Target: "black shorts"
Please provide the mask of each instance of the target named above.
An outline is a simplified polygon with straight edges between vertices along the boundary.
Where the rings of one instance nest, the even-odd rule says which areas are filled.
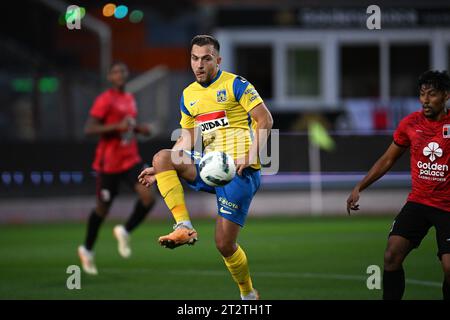
[[[446,254],[450,253],[450,212],[429,206],[413,202],[407,202],[395,219],[389,236],[396,235],[401,236],[411,241],[414,248],[418,247],[430,228],[430,227],[434,226],[436,230],[436,239],[438,247],[438,257],[441,258],[442,254]]]
[[[97,199],[102,202],[106,203],[110,203],[118,193],[121,181],[124,181],[130,188],[134,190],[135,183],[138,183],[138,176],[142,170],[149,166],[141,162],[137,164],[129,169],[125,171],[118,173],[111,174],[98,172],[96,180],[96,191]]]

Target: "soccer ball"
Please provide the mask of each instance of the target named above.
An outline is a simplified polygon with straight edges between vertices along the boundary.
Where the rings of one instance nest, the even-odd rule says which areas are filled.
[[[214,151],[208,153],[201,158],[199,165],[199,171],[201,179],[208,185],[213,187],[224,186],[234,178],[236,171],[236,169],[233,158],[227,154],[223,152],[218,151]]]

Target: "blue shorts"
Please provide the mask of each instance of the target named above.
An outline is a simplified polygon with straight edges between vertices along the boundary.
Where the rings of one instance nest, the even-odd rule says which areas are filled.
[[[192,182],[186,181],[189,187],[197,191],[204,191],[210,193],[216,194],[218,213],[222,217],[235,223],[243,227],[246,219],[251,202],[260,185],[260,170],[249,168],[244,169],[240,177],[237,173],[235,176],[227,185],[219,187],[213,187],[206,184],[200,177],[199,172],[198,161],[195,162],[197,173],[195,180]],[[198,160],[198,156],[194,156],[190,152],[186,152],[193,160]]]

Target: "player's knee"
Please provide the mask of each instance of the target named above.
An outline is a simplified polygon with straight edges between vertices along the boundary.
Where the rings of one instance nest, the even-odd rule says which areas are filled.
[[[158,168],[159,168],[170,163],[171,163],[171,151],[168,149],[164,149],[162,150],[161,150],[154,155],[152,162],[153,167]]]
[[[144,206],[151,206],[155,201],[155,199],[153,193],[151,189],[146,188],[139,184],[138,183],[135,187],[135,189],[138,195],[139,199]]]
[[[141,202],[143,206],[147,208],[153,206],[151,205],[155,202],[151,199],[141,198]]]
[[[225,240],[223,239],[216,239],[216,247],[221,254],[222,256],[227,257],[231,256],[234,253],[235,249],[236,246],[234,242]]]
[[[445,279],[447,283],[450,283],[450,264],[444,264],[443,267],[443,271]]]
[[[403,259],[402,255],[398,252],[392,249],[389,248],[385,251],[384,256],[384,268],[388,270],[396,270],[400,268],[402,264],[403,260]]]
[[[95,209],[95,212],[99,217],[104,218],[106,217],[109,211],[109,206],[100,204],[98,204]]]
[[[141,202],[144,207],[150,207],[154,205],[155,200],[152,194],[141,195],[140,200]]]
[[[444,273],[444,277],[446,282],[449,284],[450,284],[450,272],[446,272],[448,273]]]
[[[97,205],[95,208],[95,212],[98,216],[103,218],[107,216],[109,212],[109,208],[111,207],[111,201],[97,201]]]

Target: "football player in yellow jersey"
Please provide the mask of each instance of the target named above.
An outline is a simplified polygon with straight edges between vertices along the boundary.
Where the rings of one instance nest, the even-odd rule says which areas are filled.
[[[252,285],[246,254],[237,242],[238,235],[245,222],[251,201],[260,185],[260,175],[259,152],[265,145],[274,120],[255,88],[245,78],[220,70],[221,59],[219,42],[210,35],[198,35],[191,40],[191,66],[196,80],[184,90],[180,101],[182,133],[172,149],[161,150],[153,157],[153,167],[145,169],[139,176],[139,182],[148,187],[156,181],[160,192],[176,221],[173,232],[159,238],[159,243],[164,247],[173,248],[186,244],[194,244],[197,239],[197,233],[193,227],[185,203],[183,188],[179,178],[184,179],[192,189],[216,194],[218,210],[215,232],[216,247],[223,257],[225,264],[239,287],[241,298],[245,300],[259,299],[259,295]],[[205,153],[212,151],[222,151],[232,155],[236,163],[237,174],[231,182],[224,186],[215,188],[207,185],[201,180],[198,170],[198,158],[191,152],[195,144],[194,132],[196,128],[201,130],[202,140]]]

